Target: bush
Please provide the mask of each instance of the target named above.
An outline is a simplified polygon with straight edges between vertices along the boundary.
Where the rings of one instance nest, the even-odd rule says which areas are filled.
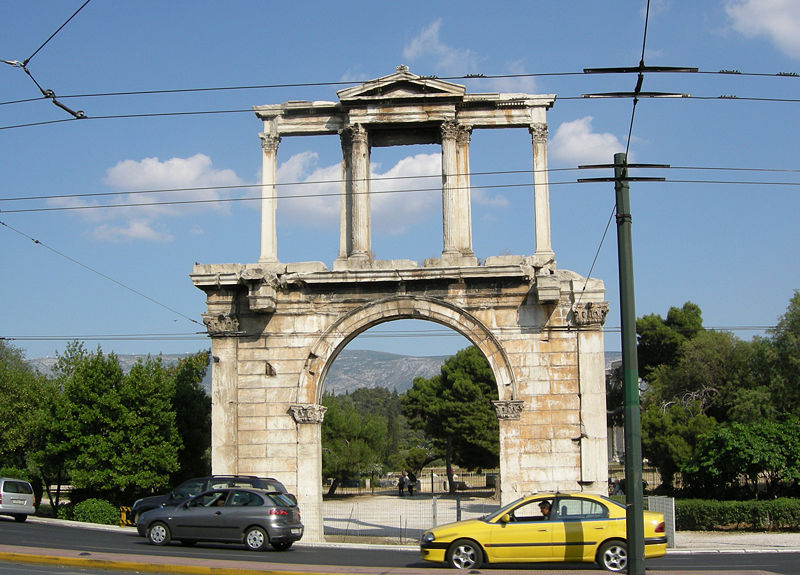
[[[800,499],[781,498],[767,501],[752,500],[748,501],[688,500],[675,500],[676,530],[704,531],[737,529],[742,530],[800,530]]]
[[[96,499],[88,499],[79,503],[74,506],[73,519],[77,521],[102,524],[107,525],[117,525],[120,521],[120,515],[119,510],[108,501]]]
[[[64,520],[74,520],[74,512],[75,504],[71,503],[60,503],[56,512],[56,518]]]

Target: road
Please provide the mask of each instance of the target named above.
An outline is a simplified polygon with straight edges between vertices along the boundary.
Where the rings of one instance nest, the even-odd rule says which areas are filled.
[[[63,525],[28,522],[22,524],[0,517],[0,541],[4,547],[33,547],[47,549],[68,549],[87,552],[131,556],[173,557],[251,562],[260,570],[273,563],[285,566],[319,566],[318,572],[343,566],[425,569],[434,574],[443,572],[434,565],[422,561],[417,551],[408,548],[320,546],[298,543],[290,550],[283,552],[269,550],[262,553],[255,553],[233,545],[199,544],[190,548],[178,544],[160,547],[150,545],[133,531],[119,532],[98,531]],[[746,572],[763,574],[796,575],[800,564],[800,553],[716,553],[712,554],[670,554],[666,557],[647,561],[648,572],[671,571],[705,573]],[[65,569],[61,567],[18,565],[0,562],[0,575],[13,575],[28,573],[89,573],[84,569]],[[508,567],[520,573],[526,567],[537,571],[598,573],[597,566],[577,564],[543,564],[532,566]],[[483,570],[496,573],[501,570],[493,567]],[[104,573],[98,569],[91,573]]]

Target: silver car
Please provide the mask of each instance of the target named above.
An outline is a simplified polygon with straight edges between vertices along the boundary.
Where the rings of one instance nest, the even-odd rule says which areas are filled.
[[[204,492],[176,506],[159,508],[142,513],[137,522],[138,533],[154,545],[165,545],[174,539],[185,545],[192,545],[200,541],[234,543],[243,543],[249,550],[262,551],[269,545],[280,551],[287,549],[304,534],[297,504],[287,494],[252,488],[222,488]]]
[[[29,482],[23,480],[10,478],[0,477],[0,515],[9,515],[19,522],[24,522],[28,515],[35,514],[34,499],[33,490]]]

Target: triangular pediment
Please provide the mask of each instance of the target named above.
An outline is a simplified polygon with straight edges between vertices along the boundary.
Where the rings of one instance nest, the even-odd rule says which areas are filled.
[[[466,92],[464,86],[447,82],[434,78],[418,76],[412,73],[404,66],[398,66],[397,71],[390,75],[366,82],[360,85],[338,91],[337,95],[342,103],[367,100],[372,101],[384,99],[393,100],[399,99],[434,98],[463,98]]]

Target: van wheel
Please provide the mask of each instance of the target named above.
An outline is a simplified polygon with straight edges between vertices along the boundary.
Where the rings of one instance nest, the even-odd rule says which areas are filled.
[[[27,515],[23,514],[21,515],[16,515],[14,516],[14,520],[17,522],[25,522],[27,518]]]

